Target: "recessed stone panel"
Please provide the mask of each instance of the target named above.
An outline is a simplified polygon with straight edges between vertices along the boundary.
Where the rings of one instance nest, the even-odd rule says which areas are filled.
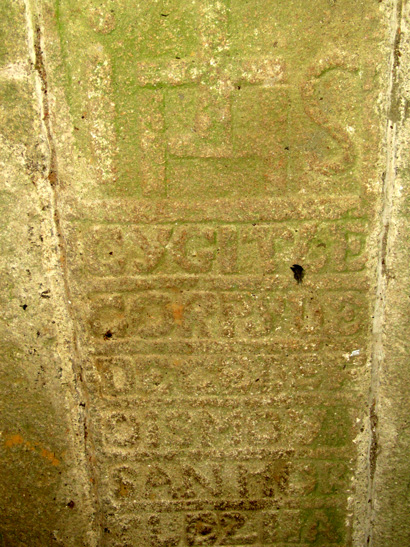
[[[379,46],[384,30],[378,2],[294,1],[93,2],[81,3],[63,0],[57,5],[55,35],[62,53],[63,86],[50,68],[57,97],[70,120],[65,127],[76,164],[62,192],[62,219],[73,318],[77,325],[83,378],[89,394],[89,430],[101,528],[101,545],[176,546],[349,546],[352,520],[349,500],[366,400],[369,317],[369,236],[374,225],[379,133],[377,106],[383,57]]]

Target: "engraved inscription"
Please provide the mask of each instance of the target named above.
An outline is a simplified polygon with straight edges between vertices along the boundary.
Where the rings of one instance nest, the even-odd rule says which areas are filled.
[[[78,342],[83,364],[82,376],[89,392],[89,435],[95,451],[90,460],[97,470],[103,545],[150,547],[229,546],[288,547],[292,545],[338,547],[350,544],[351,515],[348,506],[356,455],[355,440],[363,426],[364,384],[368,354],[368,238],[374,216],[373,194],[379,125],[377,119],[379,49],[378,6],[372,0],[335,2],[319,0],[313,6],[298,0],[217,0],[101,1],[61,0],[55,13],[63,56],[64,92],[73,123],[71,176],[64,198],[62,225],[67,243],[67,266],[72,295],[71,307],[80,325]],[[303,282],[293,277],[293,265],[303,267]]]
[[[366,262],[365,245],[366,222],[359,221],[301,223],[288,225],[260,223],[216,226],[208,225],[162,226],[98,225],[88,226],[73,236],[79,239],[78,244],[79,257],[85,263],[76,265],[85,269],[91,276],[126,276],[167,273],[194,274],[216,273],[224,275],[235,274],[269,274],[286,272],[291,261],[308,263],[311,273],[354,272],[363,270]]]

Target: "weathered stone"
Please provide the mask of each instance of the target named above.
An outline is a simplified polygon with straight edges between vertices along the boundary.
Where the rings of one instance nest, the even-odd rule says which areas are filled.
[[[70,335],[65,323],[66,305],[61,292],[61,276],[57,254],[49,184],[43,179],[47,168],[47,149],[41,124],[40,104],[36,92],[36,78],[31,61],[28,45],[27,23],[29,15],[22,1],[4,1],[1,7],[1,35],[4,40],[0,48],[0,142],[1,181],[0,198],[0,288],[0,350],[1,354],[0,377],[0,456],[2,464],[0,470],[0,546],[84,545],[87,541],[87,527],[82,514],[89,506],[87,499],[87,477],[80,424],[75,424],[77,393],[66,385],[72,384]]]
[[[0,205],[3,211],[4,378],[1,394],[7,404],[0,448],[12,469],[0,477],[6,491],[0,537],[5,545],[175,546],[226,545],[291,546],[404,545],[409,536],[407,491],[395,485],[387,464],[390,445],[403,482],[408,466],[406,460],[405,378],[394,361],[406,348],[400,323],[409,308],[400,295],[408,290],[409,280],[400,274],[405,252],[407,149],[406,71],[400,63],[405,12],[399,3],[370,0],[218,1],[28,0],[9,4],[10,24],[4,23],[5,48],[0,50],[0,94],[5,176]],[[387,506],[401,497],[405,500],[393,517]],[[24,481],[44,488],[24,496]],[[381,330],[386,323],[391,331],[387,342]],[[392,393],[400,385],[400,399]]]
[[[410,227],[408,202],[410,189],[408,172],[409,136],[408,102],[410,97],[409,78],[409,13],[407,3],[397,2],[391,21],[392,35],[391,68],[390,82],[391,90],[386,133],[387,147],[382,216],[382,227],[379,237],[379,253],[377,295],[373,333],[373,368],[371,408],[370,481],[368,492],[369,518],[368,533],[371,545],[380,546],[406,545],[410,543],[410,502],[409,481],[410,471],[409,448],[409,388],[408,367],[410,350],[409,343],[409,293],[410,281],[408,272]]]

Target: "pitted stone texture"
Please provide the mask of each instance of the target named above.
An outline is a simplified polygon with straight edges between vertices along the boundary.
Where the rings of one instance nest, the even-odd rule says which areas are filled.
[[[50,235],[49,208],[45,194],[41,190],[41,182],[46,166],[46,150],[44,146],[38,100],[35,87],[35,77],[30,56],[25,2],[4,0],[0,9],[0,228],[0,454],[0,545],[5,547],[59,545],[69,546],[82,545],[86,538],[88,523],[83,517],[87,504],[70,415],[72,407],[67,400],[71,394],[62,384],[62,370],[67,364],[66,356],[61,351],[59,301],[53,285],[52,263],[47,242]]]

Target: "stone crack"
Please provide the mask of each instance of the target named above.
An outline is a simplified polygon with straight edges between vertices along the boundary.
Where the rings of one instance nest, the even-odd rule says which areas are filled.
[[[91,500],[89,507],[92,523],[88,536],[90,547],[99,545],[99,520],[97,484],[96,473],[93,464],[95,459],[93,442],[89,434],[90,428],[88,413],[90,402],[82,368],[82,360],[75,320],[71,304],[72,300],[69,282],[66,255],[66,246],[61,223],[58,189],[59,183],[57,155],[50,118],[50,106],[47,73],[42,44],[43,40],[39,19],[33,12],[30,2],[25,0],[29,52],[35,75],[38,105],[46,148],[46,177],[42,176],[36,185],[41,200],[47,204],[41,209],[51,212],[45,222],[48,226],[51,236],[48,242],[49,246],[47,260],[53,255],[52,264],[54,266],[55,290],[61,302],[59,322],[63,359],[70,364],[71,370],[67,374],[67,381],[72,387],[73,407],[72,424],[78,432],[76,437],[80,439],[78,448],[84,456],[79,456],[81,471],[86,473],[84,481],[90,490],[88,495]]]

